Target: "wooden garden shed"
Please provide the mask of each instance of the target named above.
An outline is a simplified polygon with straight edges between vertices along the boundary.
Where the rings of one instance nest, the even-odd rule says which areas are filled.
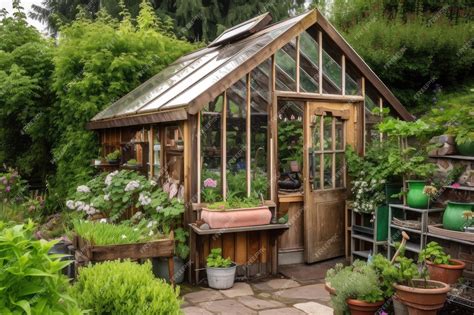
[[[199,282],[206,258],[211,248],[221,247],[225,256],[231,257],[239,266],[238,276],[253,277],[276,272],[279,264],[310,263],[344,255],[344,221],[345,201],[348,194],[344,155],[348,144],[363,155],[365,142],[380,135],[372,128],[380,117],[372,113],[372,108],[389,108],[392,115],[408,120],[414,119],[399,101],[327,20],[316,9],[272,25],[270,15],[266,13],[227,30],[205,48],[184,56],[98,114],[89,122],[88,128],[98,131],[103,155],[121,149],[121,165],[133,158],[139,162],[135,168],[164,185],[175,184],[186,203],[185,222],[191,232],[190,243],[191,250],[189,274],[191,282]],[[205,200],[204,181],[209,178],[216,181],[220,199],[225,200],[237,194],[249,195],[257,192],[273,210],[272,224],[214,230],[202,230],[193,225]],[[96,167],[108,170],[123,167],[104,163]],[[288,224],[278,224],[277,219],[288,215]]]

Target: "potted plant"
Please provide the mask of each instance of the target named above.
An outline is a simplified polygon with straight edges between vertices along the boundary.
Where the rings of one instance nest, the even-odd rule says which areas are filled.
[[[228,289],[232,287],[234,283],[236,271],[236,264],[231,261],[229,257],[224,259],[221,255],[222,253],[222,248],[213,248],[211,252],[207,258],[207,263],[206,270],[208,282],[209,286],[214,289]]]
[[[394,287],[396,291],[396,296],[401,302],[407,306],[410,314],[429,315],[436,315],[438,310],[443,307],[447,297],[447,293],[450,289],[449,285],[443,282],[432,280],[427,280],[427,272],[424,270],[420,273],[417,266],[412,259],[407,258],[402,255],[395,258],[397,272],[393,273],[393,277],[392,281],[395,282]]]
[[[174,263],[174,282],[178,284],[183,282],[186,269],[185,262],[189,255],[189,247],[187,243],[188,232],[182,228],[178,228],[174,230],[175,242],[175,256],[173,257]],[[165,280],[170,281],[169,273],[168,268],[168,263],[167,259],[163,258],[158,258],[153,260],[153,270],[156,276]]]
[[[120,150],[116,150],[106,155],[106,159],[109,164],[119,164],[120,160],[121,154]]]
[[[474,233],[474,212],[472,211],[466,211],[463,213],[464,219],[465,217],[464,231],[467,232]]]
[[[354,315],[359,315],[368,314],[373,315],[384,303],[384,293],[381,288],[381,283],[380,278],[376,271],[370,264],[357,260],[352,265],[347,267],[337,266],[326,274],[326,288],[331,294],[331,303],[336,312],[343,312],[349,310]]]
[[[267,206],[263,205],[259,199],[252,197],[247,198],[231,197],[224,201],[211,203],[202,209],[201,214],[201,219],[208,224],[210,228],[224,228],[250,226],[269,224],[272,216],[271,212]]]
[[[419,262],[426,264],[431,281],[432,280],[440,281],[451,285],[456,283],[461,276],[464,268],[465,268],[465,264],[463,261],[455,259],[451,259],[450,256],[445,253],[443,249],[438,243],[434,242],[430,242],[419,254]]]

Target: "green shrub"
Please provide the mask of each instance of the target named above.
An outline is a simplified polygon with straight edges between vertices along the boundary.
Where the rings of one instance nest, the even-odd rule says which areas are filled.
[[[76,303],[67,293],[68,279],[60,272],[69,262],[59,260],[61,255],[47,255],[49,251],[55,243],[42,240],[33,240],[32,233],[35,227],[32,221],[24,225],[7,226],[0,221],[0,314],[82,314]]]
[[[223,258],[222,255],[222,249],[220,248],[213,248],[207,258],[207,267],[216,268],[226,268],[231,266],[232,262],[230,258]]]
[[[117,261],[109,261],[80,269],[78,278],[71,291],[73,296],[77,298],[80,306],[84,309],[90,309],[92,314],[121,314],[125,315],[132,314],[161,314],[165,315],[177,314],[181,314],[180,307],[179,288],[174,289],[162,280],[154,278],[150,261],[141,265],[128,261],[121,262]]]

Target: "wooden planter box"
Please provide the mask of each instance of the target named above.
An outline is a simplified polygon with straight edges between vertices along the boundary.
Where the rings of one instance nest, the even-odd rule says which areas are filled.
[[[94,245],[77,235],[74,238],[74,245],[76,249],[76,263],[80,266],[84,265],[90,262],[94,263],[112,260],[128,259],[133,260],[146,259],[160,257],[168,257],[168,269],[171,281],[174,285],[174,264],[173,257],[175,253],[175,241],[172,233],[170,238],[142,243],[123,244],[111,245]]]
[[[201,219],[205,222],[209,224],[210,228],[214,229],[217,228],[226,228],[241,227],[261,225],[265,225],[270,223],[272,215],[268,206],[259,206],[259,207],[235,209],[217,210],[205,208],[202,208]]]

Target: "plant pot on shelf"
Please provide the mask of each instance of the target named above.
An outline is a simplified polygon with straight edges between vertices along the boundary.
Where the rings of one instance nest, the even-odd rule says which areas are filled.
[[[431,198],[427,195],[423,193],[424,188],[426,184],[425,185],[425,181],[415,180],[407,180],[408,186],[407,203],[409,207],[414,208],[424,209],[428,208],[429,204],[429,200]]]
[[[449,201],[443,215],[443,228],[450,230],[457,231],[464,231],[464,225],[466,221],[464,217],[463,213],[467,211],[471,211],[473,209],[474,203],[469,203],[455,202]]]
[[[153,272],[157,278],[161,278],[169,282],[170,282],[169,270],[168,269],[168,259],[162,257],[158,258],[152,258]],[[182,259],[176,256],[173,257],[174,265],[174,279],[176,284],[182,283],[184,281],[185,269],[185,265]]]
[[[443,307],[447,297],[447,293],[450,289],[450,285],[439,281],[419,279],[414,279],[413,282],[414,286],[409,286],[401,284],[394,284],[397,296],[408,308],[410,315],[436,315],[438,310]]]
[[[218,210],[203,208],[201,214],[201,219],[208,224],[210,228],[222,228],[241,227],[261,225],[269,224],[272,216],[271,212],[267,206],[260,206],[260,207],[233,209]]]
[[[457,147],[458,151],[461,155],[468,156],[474,156],[474,140],[470,141],[467,141],[461,144],[457,144]]]
[[[384,301],[383,300],[378,302],[372,303],[367,302],[355,299],[347,299],[346,302],[350,310],[351,315],[372,315],[376,313],[384,303]]]
[[[450,263],[452,263],[448,265],[444,264],[435,264],[430,261],[426,261],[427,267],[429,274],[431,280],[439,281],[451,285],[456,283],[461,276],[465,267],[465,263],[462,261],[454,259],[449,259]]]
[[[219,289],[219,290],[231,288],[234,284],[236,271],[236,264],[232,263],[231,267],[224,268],[206,267],[207,278],[209,286],[214,289]]]
[[[116,160],[107,160],[107,163],[111,165],[117,165],[121,162],[120,161],[119,159],[114,159]]]

